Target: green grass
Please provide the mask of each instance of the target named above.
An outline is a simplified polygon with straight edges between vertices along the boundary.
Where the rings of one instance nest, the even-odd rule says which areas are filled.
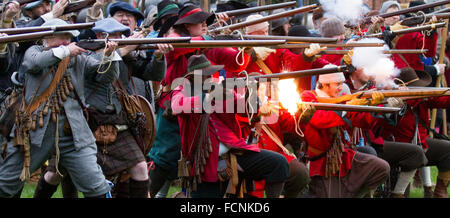
[[[21,197],[22,198],[32,198],[36,187],[36,183],[26,183],[23,190]],[[414,188],[416,189],[411,189],[410,194],[410,198],[423,198],[423,189],[419,188]],[[431,178],[434,185],[436,183],[437,169],[436,167],[431,167]],[[175,186],[171,186],[169,190],[168,197],[170,197],[176,192],[181,191],[181,188]],[[53,198],[62,198],[61,188],[59,185],[57,191],[53,196]],[[82,198],[84,194],[80,193],[79,192],[79,197]],[[448,189],[448,193],[450,193],[450,186]]]
[[[22,198],[32,198],[34,194],[36,186],[36,183],[26,183],[22,192],[21,197]],[[176,192],[181,191],[181,188],[173,186],[171,186],[168,193],[168,197],[170,197]],[[61,186],[58,186],[56,193],[53,196],[53,198],[62,198]],[[83,194],[80,192],[79,191],[78,196],[81,198],[83,198]]]

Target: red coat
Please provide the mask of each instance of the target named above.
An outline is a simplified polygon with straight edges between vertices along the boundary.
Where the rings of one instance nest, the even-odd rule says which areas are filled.
[[[279,73],[284,71],[287,72],[293,71],[297,69],[310,69],[312,63],[305,61],[302,54],[295,54],[291,52],[287,49],[276,49],[276,53],[272,53],[263,61],[268,67],[272,73]],[[251,61],[248,65],[246,69],[247,73],[257,72],[263,74],[264,74],[259,66],[255,62]]]
[[[289,132],[295,134],[295,121],[292,115],[285,110],[279,110],[278,121],[274,123],[268,124],[267,125],[278,137],[282,143],[284,141],[283,134],[285,132]],[[269,137],[265,131],[261,129],[260,133],[260,137],[258,141],[258,146],[260,148],[277,152],[283,155],[287,160],[289,162],[295,158],[295,157],[285,154],[281,148]],[[246,138],[251,134],[251,128],[255,127],[253,122],[251,127],[249,124],[247,117],[243,117],[239,115],[236,115],[240,125],[243,137]]]
[[[257,152],[261,150],[255,145],[247,145],[245,140],[241,135],[240,127],[233,113],[211,113],[207,132],[210,137],[212,149],[204,169],[204,173],[202,175],[202,181],[207,182],[217,182],[217,172],[219,145],[220,142],[234,149],[247,150]],[[202,108],[202,103],[198,96],[187,96],[184,94],[183,87],[181,85],[173,91],[171,105],[173,112],[177,115],[180,128],[182,147],[183,156],[190,159],[196,149],[190,145],[195,145],[192,140],[197,140],[195,133],[196,127],[200,120]],[[193,168],[190,175],[193,175],[194,170]],[[227,100],[228,101],[234,101],[235,104],[235,99]],[[226,103],[222,104],[225,108]]]
[[[164,79],[161,83],[161,85],[165,86],[169,85],[177,78],[183,77],[187,72],[187,68],[189,55],[193,54],[200,51],[210,60],[212,64],[217,65],[225,65],[225,70],[233,72],[240,72],[244,70],[247,66],[250,60],[250,56],[244,53],[244,64],[241,66],[236,63],[236,56],[239,52],[235,49],[231,48],[220,48],[206,49],[202,50],[199,48],[173,48],[175,49],[164,56],[166,57],[167,69],[166,74]],[[165,109],[163,105],[165,101],[170,100],[170,95],[166,95],[162,94],[159,102],[158,103],[159,106]],[[203,37],[192,37],[191,40],[203,40]],[[181,36],[175,33],[168,36],[169,37],[179,37]]]
[[[422,46],[424,46],[423,48],[429,50],[425,54],[426,57],[434,57],[436,54],[436,50],[438,35],[434,32],[430,37],[426,37],[420,32],[414,32],[412,33],[408,33],[401,36],[393,48],[398,49],[422,49]],[[420,59],[418,54],[402,54],[407,63],[415,70],[424,71],[424,64]],[[396,67],[400,69],[409,66],[402,59],[398,54],[394,54],[392,57]]]
[[[414,137],[416,123],[413,112],[408,109],[404,116],[399,119],[396,126],[388,125],[384,125],[384,136],[388,137],[391,135],[395,137],[395,141],[402,142],[411,143]],[[420,119],[425,122],[428,127],[429,125],[429,118],[428,109],[433,108],[450,108],[450,96],[445,96],[443,97],[437,97],[426,99],[411,100],[407,101],[408,107],[412,107],[416,110],[418,114]],[[426,141],[428,134],[426,128],[422,126],[419,121],[418,127],[420,138],[420,142],[423,148],[428,148]]]
[[[305,140],[308,145],[307,155],[310,157],[316,156],[323,152],[328,150],[333,141],[333,137],[330,131],[330,128],[335,127],[342,127],[349,133],[350,128],[349,124],[356,127],[367,128],[371,128],[378,125],[378,119],[373,117],[370,113],[360,112],[347,112],[346,117],[349,119],[346,121],[334,111],[329,111],[317,110],[309,122],[305,124],[302,124],[302,129],[305,136]],[[351,142],[351,138],[349,138],[350,141],[346,140],[344,134],[341,134],[343,142],[347,145],[342,155],[342,163],[340,169],[340,176],[342,177],[346,175],[351,168],[351,164],[355,153],[355,151],[348,147],[349,143]],[[326,156],[310,162],[310,177],[315,176],[325,176]],[[316,94],[315,91],[304,91],[301,97],[303,102],[317,102]],[[348,136],[351,137],[350,133]]]

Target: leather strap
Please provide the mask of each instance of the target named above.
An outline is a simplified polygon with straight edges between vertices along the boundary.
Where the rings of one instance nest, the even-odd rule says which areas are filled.
[[[70,57],[66,57],[66,58],[62,60],[59,64],[55,74],[52,81],[46,90],[43,91],[40,96],[38,96],[34,101],[33,100],[29,106],[25,105],[25,111],[27,114],[31,114],[38,108],[45,103],[48,99],[54,92],[57,87],[57,84],[61,81],[70,61]],[[35,91],[37,92],[39,88]]]

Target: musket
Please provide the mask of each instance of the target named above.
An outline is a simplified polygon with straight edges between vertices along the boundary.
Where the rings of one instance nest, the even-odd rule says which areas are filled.
[[[424,98],[429,97],[441,96],[446,94],[450,89],[448,88],[439,88],[427,89],[427,86],[419,89],[397,90],[374,90],[383,94],[385,98],[394,97],[411,97],[411,96]],[[371,98],[374,91],[372,89],[367,91],[360,91],[352,94],[346,95],[336,98],[317,98],[319,102],[324,103],[332,103],[337,104],[345,102],[351,100],[355,98]]]
[[[432,12],[431,14],[435,14],[442,13],[450,12],[450,7],[446,7],[448,8],[444,8],[437,11]]]
[[[320,110],[341,111],[346,111],[363,112],[384,113],[392,113],[397,112],[401,110],[401,108],[393,107],[383,107],[371,106],[351,105],[342,104],[324,103],[304,102],[302,102],[302,103],[314,106],[316,110]]]
[[[87,29],[92,28],[95,24],[92,22],[88,23],[68,24],[67,25],[47,26],[28,27],[20,28],[10,28],[0,29],[0,33],[5,33],[9,35],[20,34],[30,33],[35,32],[47,31],[52,30],[56,32],[57,31],[78,30],[83,29]]]
[[[285,79],[297,78],[311,76],[316,75],[327,74],[346,71],[349,68],[345,65],[341,65],[341,66],[326,68],[313,69],[297,71],[280,73],[269,74],[256,76],[249,76],[249,80],[269,79],[273,79],[275,78],[280,80]],[[244,78],[235,78],[238,79],[246,79]]]
[[[261,47],[281,45],[285,44],[286,40],[209,40],[203,41],[191,41],[188,43],[181,43],[171,44],[175,48],[213,48],[234,47]],[[150,49],[157,49],[157,45],[145,45],[137,48],[141,50]]]
[[[371,18],[376,16],[384,18],[395,16],[412,12],[420,11],[425,9],[443,5],[450,4],[450,0],[442,0],[444,1],[439,1],[431,3],[420,5],[404,9],[388,13],[385,13],[377,15],[371,16],[364,18],[363,22],[366,23],[370,22]]]
[[[383,50],[382,52],[385,54],[420,54],[424,53],[428,51],[428,49],[392,49],[388,50]],[[340,54],[344,55],[348,53],[348,52],[352,50],[325,50],[320,53],[322,54]]]
[[[404,26],[413,26],[421,24],[425,22],[427,22],[435,15],[438,20],[450,18],[450,12],[446,12],[448,13],[441,13],[433,14],[431,13],[424,16],[416,16],[407,18],[401,21],[400,24]]]
[[[152,44],[156,44],[177,43],[184,43],[189,42],[191,38],[189,37],[176,37],[172,38],[147,38],[125,39],[107,39],[107,41],[118,42],[116,43],[120,46],[125,45],[131,45]],[[89,50],[97,50],[105,47],[105,40],[103,39],[87,39],[85,40],[81,40],[76,44],[80,47]]]
[[[37,1],[39,0],[16,0],[19,4],[19,5],[23,6],[22,5],[30,3]],[[1,5],[0,10],[0,14],[2,13],[4,9],[4,5]]]
[[[292,1],[288,2],[276,4],[273,4],[262,6],[255,7],[242,9],[233,10],[222,12],[220,13],[226,13],[228,17],[245,15],[248,14],[257,13],[259,12],[273,10],[283,8],[291,7],[295,7],[297,3],[296,1]]]
[[[66,14],[79,11],[94,4],[97,1],[95,0],[81,0],[83,1],[79,1],[70,3],[69,4],[65,9],[63,13],[64,14]]]
[[[228,30],[232,31],[238,29],[267,21],[274,20],[285,17],[293,16],[293,15],[310,11],[317,7],[317,4],[312,4],[314,5],[310,5],[302,7],[292,10],[271,15],[257,19],[249,21],[241,22],[242,23],[233,24],[222,27],[217,28],[210,30],[209,29],[209,33],[218,33],[224,30]]]
[[[17,42],[35,40],[40,39],[44,37],[54,35],[54,31],[53,30],[49,30],[51,31],[48,31],[32,33],[23,34],[11,35],[0,37],[0,43],[4,43]]]
[[[337,48],[360,47],[381,47],[385,44],[383,43],[343,43],[331,44],[327,44],[323,43],[325,44],[318,44],[322,47],[333,48]],[[301,43],[297,44],[287,44],[276,46],[272,46],[272,48],[284,48],[288,49],[297,48],[309,48],[311,43]]]
[[[440,28],[445,26],[445,22],[441,22],[441,23],[430,24],[417,27],[413,27],[399,30],[391,31],[392,33],[397,35],[409,33],[413,32],[417,32],[421,31],[428,30],[435,28]],[[377,34],[372,34],[364,36],[365,37],[378,37],[378,38],[382,37],[382,33],[375,33]]]
[[[268,35],[270,36],[256,35],[244,35],[243,37],[248,39],[265,40],[286,40],[286,42],[300,42],[319,43],[333,43],[338,42],[336,38],[316,37],[305,37],[285,36],[276,36]]]

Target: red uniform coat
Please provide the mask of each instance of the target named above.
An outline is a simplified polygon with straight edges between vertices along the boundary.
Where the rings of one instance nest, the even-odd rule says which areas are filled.
[[[426,37],[420,32],[415,32],[411,33],[408,33],[401,36],[393,48],[398,49],[422,49],[422,46],[424,46],[423,48],[429,50],[425,54],[426,57],[433,57],[436,55],[436,51],[437,41],[438,37],[436,33],[433,33],[430,37]],[[409,65],[411,67],[415,70],[424,71],[424,64],[420,59],[418,54],[401,54]],[[393,54],[392,58],[394,61],[396,67],[400,69],[408,66],[402,59],[399,54]]]
[[[416,123],[414,115],[412,111],[408,109],[404,116],[399,119],[396,126],[388,125],[384,125],[384,136],[388,137],[391,135],[395,137],[395,141],[402,142],[411,143],[414,137]],[[446,96],[444,97],[438,97],[430,98],[426,100],[422,99],[414,100],[409,100],[406,102],[408,107],[412,107],[416,110],[418,115],[421,120],[425,122],[428,127],[429,125],[429,119],[428,108],[450,108],[450,96]],[[418,130],[420,137],[420,142],[423,148],[428,148],[426,141],[428,134],[426,128],[419,123]]]
[[[286,72],[303,69],[310,69],[312,64],[313,63],[305,61],[303,54],[295,54],[291,52],[287,49],[276,49],[276,53],[272,53],[263,61],[268,67],[272,73],[277,73],[285,71]],[[246,69],[247,73],[257,72],[258,73],[264,74],[261,69],[256,63],[252,61],[248,65]]]
[[[350,125],[363,128],[371,128],[377,126],[379,119],[373,117],[370,113],[362,112],[347,112],[346,117],[349,120],[345,120],[334,111],[329,111],[317,110],[309,122],[301,125],[305,136],[305,140],[308,145],[307,155],[311,158],[320,154],[312,151],[311,146],[314,150],[318,150],[322,152],[327,151],[333,141],[333,137],[330,131],[330,128],[335,127],[341,127],[348,131],[350,130]],[[340,176],[342,177],[346,175],[351,168],[351,164],[355,153],[355,151],[346,146],[346,147],[342,155],[342,163],[340,169]],[[310,162],[310,177],[315,176],[325,176],[326,156]],[[302,93],[302,101],[307,102],[317,102],[316,94],[315,91],[306,91]],[[344,143],[351,139],[346,140],[344,134],[341,134]]]
[[[234,113],[212,113],[210,116],[207,130],[210,137],[212,149],[206,164],[204,168],[204,172],[201,177],[203,182],[216,182],[218,178],[217,176],[217,172],[219,145],[220,142],[234,149],[247,150],[257,152],[261,150],[255,145],[247,145],[245,140],[242,138],[239,125]],[[180,127],[182,147],[183,156],[189,159],[196,148],[191,148],[192,141],[197,139],[195,135],[195,131],[198,123],[199,123],[202,110],[202,103],[199,96],[185,96],[182,85],[173,91],[171,106],[174,113],[178,115],[178,122]],[[235,101],[235,99],[230,99],[229,101]],[[227,103],[223,103],[224,108]],[[192,171],[190,175],[194,175]]]
[[[166,57],[167,69],[166,74],[164,79],[161,83],[161,85],[166,86],[170,85],[176,78],[183,77],[187,72],[189,55],[201,50],[200,48],[173,48],[175,49],[164,56]],[[242,66],[236,63],[236,56],[239,52],[235,49],[231,48],[215,48],[211,49],[205,49],[201,52],[209,59],[212,64],[219,65],[225,65],[225,70],[233,72],[240,72],[244,70],[247,66],[250,60],[250,56],[244,53],[244,63]],[[165,101],[170,100],[170,95],[168,95],[163,93],[159,102],[158,103],[159,106],[165,109],[163,105]],[[203,40],[203,37],[192,37],[191,40]],[[181,36],[175,33],[168,36],[169,37],[179,37]],[[241,59],[238,60],[242,61]]]

